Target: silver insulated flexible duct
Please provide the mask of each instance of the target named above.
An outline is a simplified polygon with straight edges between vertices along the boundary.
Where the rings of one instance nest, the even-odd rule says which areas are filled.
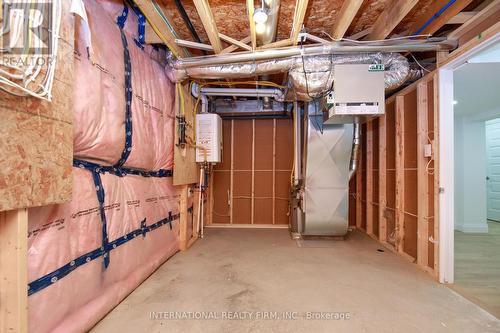
[[[289,85],[290,89],[287,100],[301,100],[308,101],[331,89],[334,81],[334,66],[338,64],[383,64],[385,68],[385,86],[387,91],[397,88],[405,82],[409,73],[409,64],[407,58],[398,53],[379,53],[346,54],[322,55],[286,58],[248,63],[241,63],[196,67],[190,67],[183,69],[174,69],[171,74],[171,80],[175,82],[183,81],[189,77],[195,79],[224,79],[252,77],[269,74],[289,72]]]

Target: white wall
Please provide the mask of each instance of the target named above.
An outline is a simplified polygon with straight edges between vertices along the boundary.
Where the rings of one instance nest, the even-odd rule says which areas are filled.
[[[487,216],[486,179],[486,147],[485,124],[484,120],[477,120],[457,115],[455,117],[455,229],[465,232],[488,233]]]

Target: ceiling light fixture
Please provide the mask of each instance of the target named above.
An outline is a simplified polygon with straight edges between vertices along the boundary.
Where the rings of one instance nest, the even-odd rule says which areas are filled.
[[[256,23],[255,28],[256,34],[262,34],[266,31],[266,27],[267,27],[265,23]]]
[[[268,17],[268,15],[264,9],[260,8],[259,8],[255,10],[253,17],[255,23],[258,24],[263,24],[267,21]]]

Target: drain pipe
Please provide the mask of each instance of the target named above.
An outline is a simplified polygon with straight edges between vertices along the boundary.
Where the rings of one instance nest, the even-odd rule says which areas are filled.
[[[354,123],[353,132],[354,130],[353,139],[352,150],[349,168],[349,179],[350,181],[356,172],[358,167],[358,166],[359,144],[360,146],[360,127],[359,123]]]

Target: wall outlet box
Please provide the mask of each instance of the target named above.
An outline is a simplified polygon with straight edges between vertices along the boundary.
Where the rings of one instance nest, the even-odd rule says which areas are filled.
[[[424,157],[431,158],[432,156],[432,145],[430,144],[425,144],[424,147]]]

